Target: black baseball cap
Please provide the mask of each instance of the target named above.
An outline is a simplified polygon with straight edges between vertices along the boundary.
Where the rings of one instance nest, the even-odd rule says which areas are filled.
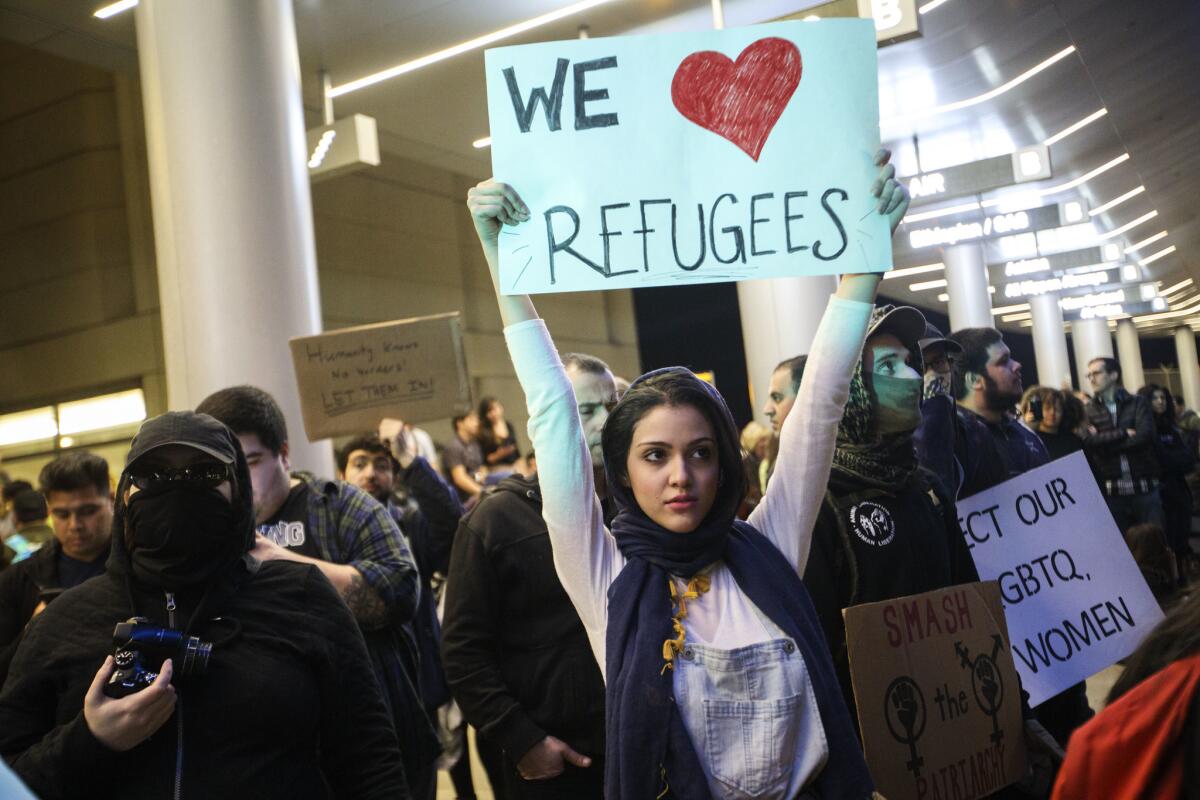
[[[867,332],[867,339],[882,333],[891,333],[916,356],[920,356],[919,340],[926,330],[927,323],[922,313],[915,307],[886,305],[875,309],[872,313]]]
[[[187,411],[171,411],[144,422],[133,439],[126,461],[126,470],[150,451],[169,445],[182,445],[196,449],[228,465],[237,460],[235,437],[225,425],[209,415]]]
[[[924,333],[918,344],[922,351],[936,344],[941,344],[944,348],[947,354],[956,353],[962,353],[962,347],[959,343],[944,337],[939,329],[933,325],[927,322]]]
[[[15,518],[18,522],[30,522],[47,519],[48,515],[47,503],[42,493],[31,488],[20,492],[13,498],[12,505]]]

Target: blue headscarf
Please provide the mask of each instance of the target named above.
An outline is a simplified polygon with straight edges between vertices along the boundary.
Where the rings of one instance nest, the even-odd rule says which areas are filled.
[[[633,383],[610,418],[604,435],[605,463],[609,491],[619,509],[610,529],[627,563],[608,590],[609,619],[606,634],[606,796],[615,800],[646,800],[660,795],[665,781],[673,798],[711,798],[704,774],[674,698],[673,671],[663,669],[663,641],[672,638],[671,575],[689,578],[717,560],[723,560],[741,589],[760,610],[796,642],[810,674],[830,751],[828,762],[812,785],[822,797],[855,798],[871,796],[872,785],[813,605],[796,572],[774,545],[748,523],[736,520],[736,510],[745,492],[745,478],[741,467],[736,425],[721,394],[681,366],[648,372]],[[687,384],[687,394],[713,425],[722,477],[712,509],[694,532],[682,534],[670,532],[648,518],[637,504],[626,481],[624,465],[609,457],[616,429],[608,427],[628,403],[670,376]]]

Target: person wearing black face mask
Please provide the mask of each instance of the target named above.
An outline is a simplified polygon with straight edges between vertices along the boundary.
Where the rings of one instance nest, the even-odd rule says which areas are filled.
[[[873,312],[862,358],[851,381],[849,398],[839,429],[826,497],[814,529],[812,549],[803,578],[820,619],[848,708],[855,710],[842,609],[853,605],[876,602],[979,579],[958,524],[953,496],[932,473],[918,465],[912,434],[921,422],[922,377],[919,341],[927,324],[916,308],[886,306]]]
[[[313,566],[283,561],[260,562],[249,554],[255,540],[250,475],[236,436],[214,418],[190,412],[172,412],[145,422],[133,442],[118,488],[108,571],[61,596],[29,624],[0,697],[0,754],[40,797],[103,797],[408,798],[398,746],[361,636],[351,614],[322,573]],[[206,670],[186,670],[169,659],[145,664],[158,675],[150,686],[122,698],[104,692],[113,670],[113,625],[133,617],[213,644]]]

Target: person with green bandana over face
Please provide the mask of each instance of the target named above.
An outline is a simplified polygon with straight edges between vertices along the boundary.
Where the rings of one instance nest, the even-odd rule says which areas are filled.
[[[926,321],[916,308],[884,306],[873,311],[862,356],[851,380],[849,398],[838,431],[831,473],[825,499],[815,525],[811,555],[803,576],[824,630],[848,709],[855,710],[842,609],[855,605],[875,602],[978,580],[977,572],[959,528],[953,495],[932,472],[918,465],[912,434],[921,421],[922,357],[918,341],[925,335]]]

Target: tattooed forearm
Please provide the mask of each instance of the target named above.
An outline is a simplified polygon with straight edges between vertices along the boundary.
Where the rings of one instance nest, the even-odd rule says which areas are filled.
[[[376,590],[368,585],[362,575],[355,569],[343,593],[343,599],[362,629],[368,630],[381,628],[387,623],[387,610],[382,599]]]

